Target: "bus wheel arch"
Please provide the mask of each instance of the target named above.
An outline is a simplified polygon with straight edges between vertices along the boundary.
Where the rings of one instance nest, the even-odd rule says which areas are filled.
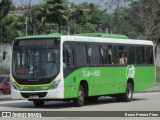
[[[78,96],[77,97],[73,99],[74,104],[76,107],[80,107],[84,105],[86,96],[88,96],[88,84],[86,80],[82,80],[79,85]]]
[[[134,89],[134,83],[133,79],[128,79],[126,86],[126,89],[124,93],[118,94],[116,95],[116,99],[121,102],[128,102],[132,101]]]
[[[80,85],[83,86],[85,95],[85,97],[88,96],[89,89],[88,86],[88,82],[85,80],[81,80],[79,87]]]
[[[133,88],[133,93],[134,91],[134,80],[131,78],[129,78],[127,82],[127,84],[130,83],[131,84]]]

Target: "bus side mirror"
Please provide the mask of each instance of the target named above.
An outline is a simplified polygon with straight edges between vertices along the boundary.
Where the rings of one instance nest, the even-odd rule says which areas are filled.
[[[6,56],[7,52],[5,51],[3,51],[3,60],[7,59],[6,58]]]

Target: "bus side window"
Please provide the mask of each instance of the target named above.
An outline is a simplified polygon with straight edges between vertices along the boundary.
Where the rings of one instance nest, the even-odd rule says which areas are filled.
[[[148,55],[149,59],[149,63],[151,64],[155,64],[154,63],[153,50],[153,47],[149,47],[149,57]]]
[[[113,63],[115,64],[119,64],[119,48],[118,47],[120,46],[114,45],[113,48]]]
[[[91,65],[99,65],[101,63],[100,56],[100,52],[99,45],[95,44],[91,44],[88,46],[88,50],[89,60],[91,61],[89,61]]]
[[[153,51],[152,47],[146,47],[146,51],[145,49],[146,53],[146,63],[149,64],[153,64]]]
[[[127,64],[127,53],[126,46],[119,46],[119,64]]]
[[[136,49],[136,63],[139,64],[145,64],[145,51],[143,46],[137,46]]]
[[[102,45],[101,48],[101,52],[102,60],[102,64],[108,64],[108,46],[106,45]]]
[[[113,52],[112,47],[112,45],[108,45],[108,49],[107,53],[108,57],[108,64],[113,64],[113,55],[112,50]]]
[[[72,48],[70,47],[72,46],[66,45],[65,44],[63,51],[63,64],[64,68],[68,66],[74,66],[74,53]]]
[[[79,65],[87,65],[87,49],[85,44],[77,44],[76,47],[77,63]]]
[[[146,51],[145,53],[146,55],[145,54],[146,58],[146,63],[149,64],[150,64],[150,47],[146,47],[145,50]]]
[[[69,59],[68,57],[69,61],[69,66],[74,66],[74,56],[73,49],[69,48],[68,51]]]
[[[128,62],[127,60],[128,64],[135,64],[135,51],[134,46],[129,46],[127,47],[128,55]]]
[[[113,64],[113,59],[112,61],[113,55],[112,50],[113,52],[112,48],[112,45],[102,45],[101,47],[102,61],[103,64]]]
[[[63,49],[63,66],[65,69],[68,65],[68,54],[67,49]]]

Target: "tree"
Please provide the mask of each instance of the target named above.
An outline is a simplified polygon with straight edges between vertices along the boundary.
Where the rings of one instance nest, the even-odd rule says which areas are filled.
[[[69,23],[72,23],[70,24],[69,24],[73,34],[75,33],[79,33],[94,32],[107,32],[107,29],[110,28],[109,22],[110,16],[111,15],[107,14],[105,9],[103,10],[100,9],[98,4],[93,3],[89,3],[85,2],[77,5],[73,4],[71,4],[71,7],[72,11],[69,17]]]
[[[37,26],[37,22],[36,19],[37,21],[36,17],[35,12],[34,10],[36,9],[34,9],[36,5],[34,5],[32,4],[33,0],[20,0],[21,4],[21,6],[24,10],[25,8],[25,13],[23,17],[24,17],[24,20],[26,25],[25,29],[26,27],[26,35],[29,35],[27,34],[32,35],[38,34],[35,32],[37,32],[37,28],[36,30]]]
[[[12,0],[1,0],[0,3],[0,23],[2,19],[8,14],[9,10]]]
[[[156,50],[159,44],[160,45],[160,14],[160,1],[158,0],[137,0],[136,2],[132,2],[131,6],[130,15],[132,22],[136,28],[137,31],[140,31],[140,33],[143,37],[145,39],[152,40],[154,42],[156,47],[155,46]]]
[[[106,0],[100,0],[100,3],[104,5],[102,6],[105,7],[108,14],[107,17],[108,17],[107,21],[108,21],[106,24],[108,23],[109,29],[108,29],[110,33],[119,34],[123,34],[129,36],[132,34],[131,29],[132,29],[131,26],[132,26],[130,22],[129,13],[129,5],[131,2],[131,0],[110,0],[104,1]],[[103,17],[102,20],[104,19]]]
[[[15,39],[17,37],[24,35],[23,32],[24,23],[23,22],[23,16],[19,16],[14,14],[10,14],[8,15],[2,20],[3,26],[3,42],[7,43],[11,43],[13,39]]]
[[[9,10],[12,0],[1,0],[0,3],[0,40],[2,44],[3,38],[3,33],[4,35],[3,29],[4,25],[3,25],[2,21],[6,16],[8,14]]]
[[[66,14],[63,2],[65,1],[61,0],[47,0],[46,5],[47,6],[46,9],[46,21],[50,23],[53,23],[58,24],[58,32],[61,33],[62,33],[62,27],[66,25],[67,25],[68,18],[67,16],[67,12]]]
[[[43,4],[39,5],[33,6],[32,11],[34,12],[35,16],[33,17],[36,25],[36,29],[38,34],[46,34],[50,33],[49,27],[46,25],[47,21],[45,20],[47,19],[46,16],[46,4]]]

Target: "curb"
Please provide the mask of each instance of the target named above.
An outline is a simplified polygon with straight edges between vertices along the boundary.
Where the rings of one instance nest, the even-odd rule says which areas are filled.
[[[142,92],[160,92],[160,83],[156,83],[156,85],[152,88],[141,91]]]
[[[0,101],[11,100],[12,100],[11,95],[1,95],[0,97]]]

